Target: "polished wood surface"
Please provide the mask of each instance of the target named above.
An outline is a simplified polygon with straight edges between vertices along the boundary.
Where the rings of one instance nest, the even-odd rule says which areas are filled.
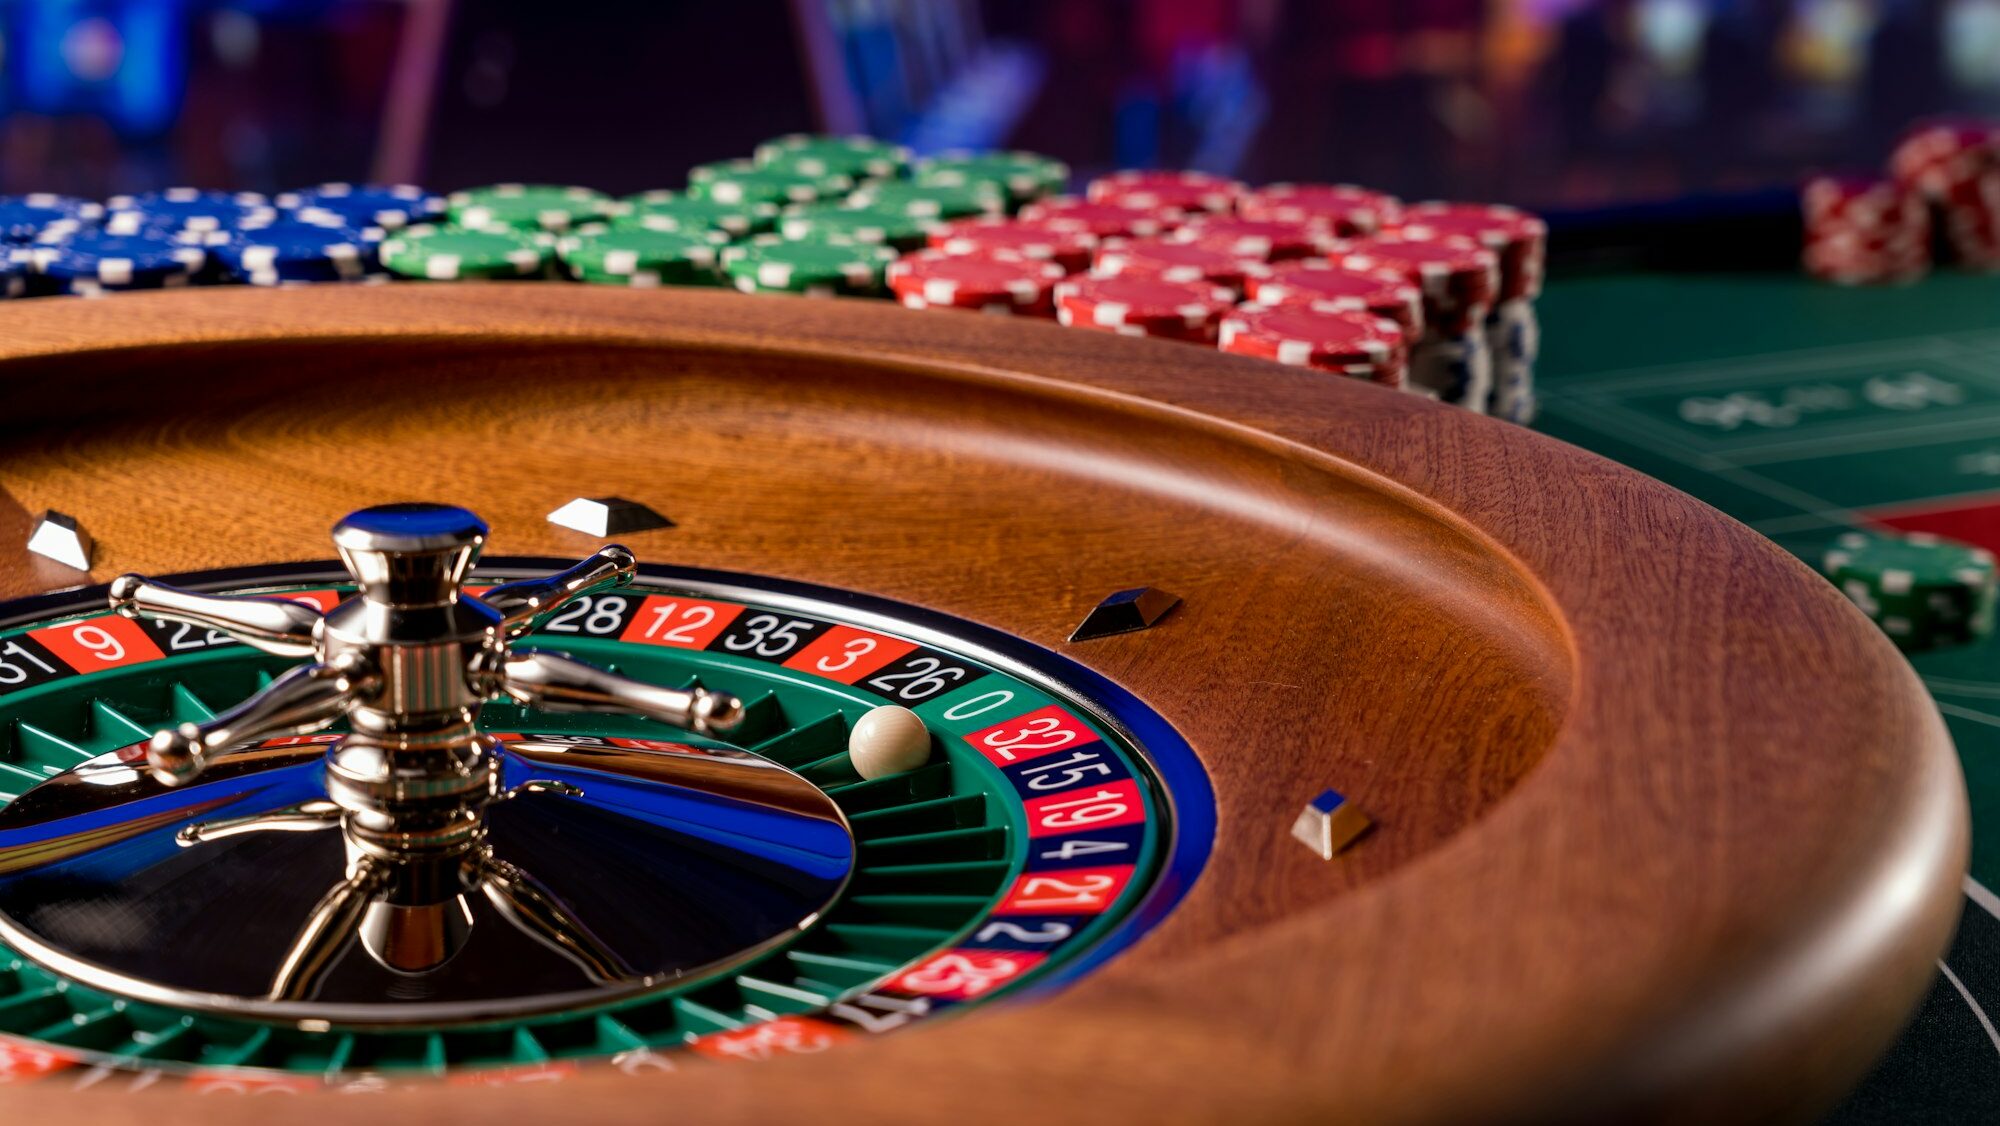
[[[617,494],[651,503],[679,526],[627,538],[641,558],[802,579],[931,606],[1061,650],[1131,689],[1180,728],[1212,774],[1221,822],[1213,858],[1182,906],[1139,945],[1059,995],[1004,1005],[816,1056],[635,1077],[596,1067],[565,1083],[494,1090],[445,1085],[314,1105],[321,1121],[976,1121],[1763,1121],[1808,1118],[1832,1103],[1888,1043],[1928,982],[1955,920],[1968,837],[1962,779],[1938,715],[1898,653],[1825,583],[1777,548],[1700,503],[1608,462],[1520,429],[1381,390],[1170,343],[858,302],[516,284],[274,292],[212,290],[0,308],[0,596],[113,576],[327,557],[326,528],[346,510],[401,498],[465,503],[494,524],[493,554],[579,554],[593,544],[542,519],[571,496]],[[80,1094],[34,1086],[0,1090],[0,1111],[23,1122],[263,1122],[269,1101]],[[1336,862],[1321,862],[1287,836],[1299,806],[1331,785],[1361,804],[1378,828]],[[1156,629],[1070,646],[1062,639],[1104,593],[1145,583],[1185,599]],[[90,577],[26,556],[20,529],[44,506],[75,514],[99,539]]]

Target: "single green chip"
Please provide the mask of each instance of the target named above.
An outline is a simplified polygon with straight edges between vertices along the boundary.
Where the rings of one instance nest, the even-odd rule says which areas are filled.
[[[668,191],[651,191],[624,198],[615,205],[613,225],[668,232],[717,230],[732,238],[743,238],[772,229],[779,216],[778,204],[770,202],[730,204]]]
[[[746,292],[791,292],[825,296],[840,295],[880,296],[885,290],[884,275],[887,265],[899,256],[892,248],[875,244],[788,240],[776,235],[761,235],[749,241],[722,248],[721,257],[722,270],[736,288]]]
[[[1822,571],[1902,648],[1913,650],[1973,641],[1993,633],[1999,591],[1993,554],[1979,548],[1920,533],[1894,535],[1851,532],[1838,537],[1822,558]]]
[[[700,166],[690,170],[688,196],[733,205],[808,203],[842,194],[852,187],[852,181],[845,178],[821,178],[759,168],[750,161],[738,160]]]
[[[502,229],[565,232],[582,223],[604,217],[612,208],[612,201],[602,193],[588,188],[508,183],[456,192],[448,197],[450,223],[463,228],[481,230]]]
[[[1004,215],[1007,209],[1007,198],[1004,191],[991,184],[953,186],[904,182],[885,182],[861,187],[846,199],[850,206],[888,211],[926,220],[939,221],[982,215]]]
[[[914,172],[916,183],[956,187],[991,185],[1005,192],[1013,204],[1018,204],[1063,192],[1068,187],[1070,168],[1060,160],[1029,152],[987,152],[950,151],[919,163]]]
[[[936,222],[881,208],[853,208],[831,203],[822,203],[793,208],[780,216],[778,230],[786,239],[882,244],[901,250],[917,249],[926,245],[928,232],[936,226]]]
[[[755,149],[755,159],[758,164],[816,176],[845,174],[857,180],[898,178],[907,174],[912,159],[908,148],[870,137],[803,134],[791,134],[766,141]]]
[[[503,229],[477,230],[421,225],[407,228],[381,244],[379,257],[390,271],[403,277],[434,280],[458,280],[533,277],[543,274],[551,259],[552,238],[548,235]]]
[[[728,243],[727,236],[718,231],[666,232],[635,228],[595,229],[561,240],[557,252],[572,275],[582,280],[626,285],[697,284],[710,281],[715,277],[718,249]]]

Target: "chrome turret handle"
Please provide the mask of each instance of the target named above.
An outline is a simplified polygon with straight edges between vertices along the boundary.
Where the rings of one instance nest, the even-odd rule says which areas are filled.
[[[315,609],[300,603],[265,597],[208,595],[154,582],[134,573],[114,578],[109,587],[109,606],[125,618],[149,617],[218,630],[263,651],[286,657],[314,656],[314,634],[321,616]]]
[[[705,734],[727,735],[742,723],[742,703],[729,694],[651,686],[551,652],[510,652],[510,641],[568,602],[604,586],[629,584],[637,569],[632,552],[612,544],[558,574],[503,584],[475,598],[463,586],[487,538],[487,526],[468,510],[447,505],[399,504],[360,510],[335,525],[332,538],[360,593],[325,614],[283,598],[223,597],[186,591],[127,574],[110,585],[110,604],[122,615],[158,617],[216,629],[269,653],[313,658],[315,663],[288,673],[233,709],[203,724],[186,724],[155,734],[145,751],[153,775],[170,786],[187,782],[229,749],[276,735],[304,734],[349,717],[358,735],[329,752],[345,787],[331,796],[343,806],[383,813],[406,794],[427,791],[405,762],[374,793],[369,786],[382,755],[401,747],[422,747],[428,756],[416,770],[435,770],[446,791],[472,792],[467,766],[491,756],[475,730],[481,705],[502,695],[547,708],[633,713]],[[340,771],[342,745],[353,740],[367,745],[352,771]],[[464,749],[459,757],[434,753],[445,745]]]
[[[186,723],[156,732],[144,746],[147,765],[156,779],[169,786],[183,784],[201,773],[213,757],[232,748],[273,737],[303,735],[322,729],[347,713],[363,695],[371,691],[377,681],[362,661],[347,655],[333,663],[317,663],[292,669],[237,706],[203,723]]]

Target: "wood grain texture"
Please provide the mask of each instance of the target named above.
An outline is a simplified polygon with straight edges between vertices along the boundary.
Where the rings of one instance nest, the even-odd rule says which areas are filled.
[[[327,557],[326,527],[352,507],[404,498],[463,503],[489,518],[495,553],[580,554],[593,543],[541,519],[569,497],[615,493],[652,503],[680,526],[629,538],[642,558],[766,574],[870,592],[987,623],[1073,656],[1134,691],[1186,734],[1215,781],[1221,826],[1212,862],[1181,907],[1140,945],[1067,991],[808,1058],[632,1078],[603,1067],[549,1088],[432,1087],[314,1106],[322,1121],[591,1120],[1077,1121],[1767,1121],[1811,1118],[1862,1073],[1914,1005],[1955,922],[1967,840],[1963,781],[1936,711],[1896,651],[1826,584],[1768,542],[1688,497],[1574,448],[1414,398],[1174,344],[855,302],[520,285],[287,292],[213,291],[7,306],[0,348],[0,488],[20,508],[70,510],[99,538],[95,577]],[[263,1122],[266,1101],[0,1090],[0,1111],[33,1122]],[[1340,861],[1320,863],[1285,835],[1298,806],[1328,785],[1354,796],[1380,827]],[[1069,647],[1061,639],[1103,593],[1145,583],[1186,602],[1157,629]],[[0,538],[0,596],[50,588],[13,538]]]

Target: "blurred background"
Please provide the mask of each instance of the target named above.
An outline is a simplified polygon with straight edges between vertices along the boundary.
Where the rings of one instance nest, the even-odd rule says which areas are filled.
[[[964,146],[1013,146],[1051,153],[1085,175],[1117,167],[1175,164],[1254,179],[1351,179],[1413,198],[1442,195],[1569,209],[1790,184],[1805,167],[1878,166],[1893,132],[1917,114],[2000,112],[2000,0],[726,0],[0,0],[0,192],[51,190],[93,196],[179,184],[269,190],[333,179],[415,181],[440,190],[506,179],[584,184],[617,193],[679,185],[689,164],[747,153],[759,139],[796,129],[876,133],[925,151]]]

